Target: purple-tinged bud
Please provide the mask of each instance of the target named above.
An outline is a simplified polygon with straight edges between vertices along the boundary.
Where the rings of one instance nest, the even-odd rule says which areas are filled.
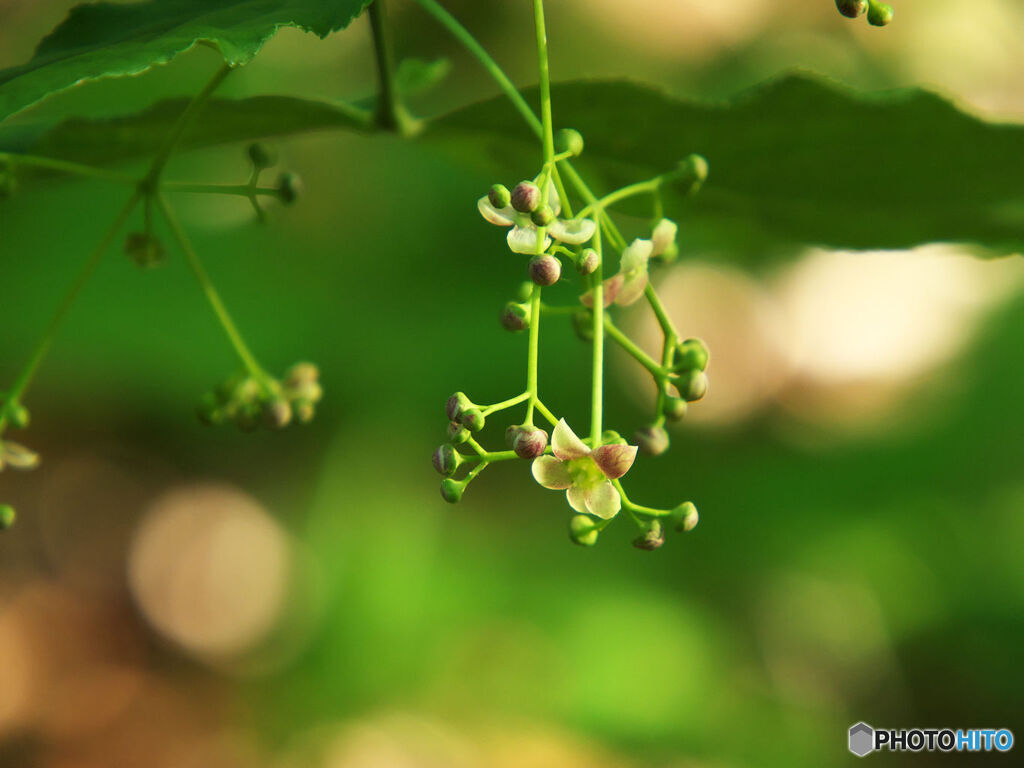
[[[543,454],[548,444],[548,433],[539,428],[523,427],[517,432],[513,439],[512,449],[519,458],[526,459],[533,459]]]
[[[459,423],[455,421],[450,421],[446,431],[446,435],[448,442],[457,445],[463,444],[470,438],[470,431],[464,427]]]
[[[641,451],[648,455],[655,456],[661,455],[668,450],[670,443],[669,436],[664,428],[660,426],[649,426],[634,433],[634,439]]]
[[[586,248],[580,254],[577,263],[577,270],[581,275],[586,276],[594,273],[600,264],[600,258],[596,251],[591,248]]]
[[[530,213],[537,209],[540,203],[541,193],[539,188],[535,183],[528,181],[522,181],[512,190],[510,201],[513,208],[522,213]]]
[[[491,205],[497,209],[502,209],[510,205],[511,199],[511,193],[505,185],[501,184],[495,184],[490,189],[488,193],[488,199]]]
[[[708,380],[706,374],[698,370],[693,370],[681,374],[673,380],[681,398],[689,402],[693,402],[701,400],[706,394],[708,387]]]
[[[445,477],[451,477],[456,471],[462,462],[462,457],[452,444],[445,443],[438,447],[433,454],[432,459],[433,466],[438,473]]]
[[[440,492],[443,499],[449,503],[454,504],[460,501],[466,488],[466,481],[457,481],[451,478],[447,478],[440,484]]]
[[[661,548],[665,542],[664,532],[661,523],[657,520],[653,520],[650,527],[644,534],[633,541],[633,546],[639,549],[651,551]]]
[[[572,321],[573,329],[578,338],[585,342],[592,342],[594,337],[593,330],[593,316],[591,312],[584,310],[576,311],[572,316]]]
[[[663,407],[663,412],[666,417],[673,421],[679,421],[683,419],[687,413],[688,407],[687,402],[681,398],[671,397],[666,397]]]
[[[485,418],[482,412],[476,408],[470,408],[462,411],[459,418],[461,424],[473,432],[479,432],[485,427]]]
[[[695,338],[691,338],[679,343],[676,350],[677,356],[675,366],[675,370],[697,370],[702,371],[706,370],[709,360],[709,350],[702,340]]]
[[[16,521],[16,513],[14,509],[11,505],[4,504],[0,506],[0,530],[6,530],[12,527]]]
[[[519,425],[509,425],[505,432],[505,443],[509,449],[513,449],[517,435],[524,429]]]
[[[569,528],[569,536],[571,541],[576,544],[581,546],[590,547],[595,545],[598,539],[600,531],[595,520],[589,516],[580,514],[582,515],[576,515],[570,519]]]
[[[446,405],[446,412],[450,421],[459,421],[461,413],[466,409],[473,407],[473,403],[469,399],[463,392],[457,392],[448,398]]]
[[[282,429],[286,427],[291,423],[293,416],[293,411],[289,402],[282,398],[274,398],[263,405],[263,414],[264,422],[270,429]]]
[[[692,502],[685,502],[672,510],[672,518],[676,523],[676,529],[679,531],[692,531],[697,525],[699,521],[699,517],[698,510]]]
[[[553,285],[560,279],[561,273],[561,262],[556,258],[548,254],[544,254],[533,257],[529,263],[528,272],[530,277],[536,284],[544,287]]]
[[[574,156],[580,155],[584,149],[584,138],[579,132],[573,129],[561,129],[555,135],[555,149],[560,154],[568,152]]]
[[[555,221],[555,215],[553,211],[549,206],[546,205],[539,208],[531,213],[531,219],[536,226],[541,227],[546,227]]]
[[[295,202],[301,193],[303,188],[301,179],[298,175],[291,172],[286,172],[279,175],[277,186],[277,191],[280,198],[285,204],[291,204]]]
[[[530,309],[529,305],[513,302],[508,302],[503,309],[501,315],[501,324],[507,330],[514,332],[522,331],[528,329],[530,324]]]
[[[849,18],[856,18],[863,14],[868,9],[868,4],[867,0],[836,0],[836,4],[837,8],[841,14]]]

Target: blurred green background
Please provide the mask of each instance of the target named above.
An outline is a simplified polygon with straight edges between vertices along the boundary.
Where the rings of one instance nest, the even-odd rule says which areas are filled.
[[[657,281],[683,333],[703,336],[712,348],[711,394],[674,433],[671,452],[638,462],[627,480],[634,499],[661,506],[692,498],[702,512],[699,528],[652,554],[633,550],[631,523],[620,519],[591,551],[567,542],[565,500],[534,485],[522,464],[489,468],[455,508],[441,502],[428,456],[444,436],[444,399],[458,388],[487,403],[519,392],[527,340],[501,330],[496,315],[524,275],[496,232],[475,214],[475,200],[494,179],[427,145],[380,136],[320,134],[278,143],[283,164],[304,177],[306,196],[258,226],[244,200],[179,197],[179,208],[213,278],[261,361],[278,374],[301,358],[318,362],[327,394],[314,424],[275,435],[202,428],[191,415],[199,396],[234,370],[232,353],[177,252],[163,269],[143,272],[111,252],[81,298],[26,402],[34,419],[23,440],[44,454],[39,471],[0,476],[2,500],[19,508],[19,524],[0,538],[0,766],[242,766],[347,768],[845,766],[848,725],[1020,728],[1022,673],[1015,661],[1024,640],[1024,405],[1024,269],[1017,258],[978,262],[947,246],[884,254],[802,253],[755,274],[728,264],[728,254],[689,253]],[[984,115],[1019,120],[1024,111],[1022,6],[1012,0],[976,0],[967,18],[954,0],[904,0],[885,31],[841,19],[830,1],[563,0],[549,9],[553,77],[630,76],[684,95],[722,97],[792,67],[808,67],[867,89],[925,82]],[[0,382],[12,380],[76,269],[124,198],[100,182],[36,179],[0,207]],[[324,42],[287,29],[222,89],[227,96],[273,93],[356,99],[374,92],[368,24],[363,20]],[[91,84],[48,101],[15,121],[133,111],[162,96],[194,93],[216,68],[217,54],[200,48],[142,77]],[[431,115],[494,93],[492,83],[414,5],[392,3],[399,54],[453,61],[445,86],[416,100],[413,111]],[[521,2],[446,2],[523,85],[535,82],[529,15]],[[554,318],[543,335],[541,381],[546,402],[575,422],[588,413],[588,349]],[[0,67],[21,63],[72,3],[50,0],[0,0]],[[606,420],[625,434],[642,425],[651,394],[624,357],[612,351]],[[243,146],[176,156],[170,178],[242,182],[248,172]],[[878,764],[972,763],[972,757],[873,755]],[[652,349],[653,325],[638,306],[622,320]]]

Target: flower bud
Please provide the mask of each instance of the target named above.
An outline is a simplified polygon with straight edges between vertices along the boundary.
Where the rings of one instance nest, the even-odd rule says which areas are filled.
[[[849,18],[856,18],[865,12],[868,8],[868,4],[867,0],[836,0],[836,4],[837,8],[841,14]]]
[[[315,415],[315,404],[307,400],[297,400],[292,403],[294,415],[297,421],[302,424],[307,424],[311,422]]]
[[[17,401],[11,401],[6,404],[6,413],[8,421],[12,428],[17,429],[24,429],[29,425],[30,419],[30,415],[27,409]]]
[[[161,241],[144,232],[135,232],[127,235],[124,246],[125,255],[141,268],[150,268],[162,264],[165,259],[165,251]]]
[[[455,421],[450,421],[446,431],[446,435],[448,442],[457,445],[463,444],[470,438],[470,431],[464,427],[459,423]]]
[[[586,515],[579,514],[571,518],[569,524],[569,536],[571,541],[578,545],[588,547],[593,546],[597,542],[600,532],[594,519]]]
[[[707,391],[708,385],[708,381],[707,376],[703,372],[694,370],[687,372],[681,374],[672,381],[678,390],[680,397],[689,402],[698,401],[704,397]]]
[[[656,456],[663,454],[669,448],[670,442],[669,436],[663,427],[657,426],[649,426],[634,433],[634,439],[640,450],[649,455]]]
[[[651,551],[661,548],[665,542],[665,538],[663,528],[659,520],[653,520],[649,529],[642,535],[633,541],[633,546],[639,549]]]
[[[522,425],[511,425],[506,428],[505,435],[505,443],[508,448],[512,449],[514,445],[516,436],[523,430]]]
[[[446,413],[450,421],[460,421],[460,417],[463,411],[470,408],[474,405],[463,392],[456,392],[447,400],[446,407]]]
[[[695,194],[702,186],[708,175],[708,163],[701,155],[692,154],[679,163],[680,176],[677,183],[685,195]]]
[[[619,433],[613,430],[606,430],[602,433],[601,442],[602,445],[627,445],[628,443]]]
[[[463,460],[461,455],[451,444],[445,443],[438,447],[435,451],[432,457],[432,462],[435,469],[438,473],[445,477],[451,477],[459,467]]]
[[[692,502],[685,502],[672,510],[672,518],[676,523],[676,529],[680,531],[691,531],[695,528],[699,521],[699,517],[698,510]]]
[[[533,282],[541,286],[550,286],[556,283],[560,279],[561,273],[561,262],[556,258],[548,254],[544,254],[533,257],[529,263],[528,270],[529,275]]]
[[[667,418],[673,421],[679,421],[683,419],[687,413],[688,407],[687,402],[681,398],[671,397],[666,397],[662,411]]]
[[[512,443],[512,449],[519,458],[526,459],[534,459],[543,454],[548,444],[548,434],[544,430],[534,427],[520,428],[514,435]]]
[[[577,131],[573,129],[561,129],[555,135],[555,146],[556,152],[560,154],[568,152],[575,156],[580,155],[584,149],[584,140],[582,135]]]
[[[572,321],[573,329],[579,339],[585,342],[590,342],[594,339],[593,330],[593,325],[594,321],[591,313],[585,310],[576,311],[572,316]]]
[[[457,481],[451,478],[447,478],[440,484],[440,490],[442,498],[449,503],[454,504],[460,501],[467,485],[465,481]]]
[[[0,506],[0,530],[5,530],[11,528],[14,524],[16,520],[16,513],[14,509],[11,505],[4,504]]]
[[[470,408],[462,411],[459,418],[461,424],[473,432],[479,432],[485,427],[485,418],[482,412],[476,408]]]
[[[541,194],[539,187],[531,181],[523,181],[516,185],[511,194],[510,202],[513,208],[522,213],[530,213],[537,209],[540,202]]]
[[[247,154],[256,169],[261,170],[275,165],[277,161],[277,155],[274,150],[261,143],[252,143],[247,148]]]
[[[265,402],[263,406],[263,416],[264,422],[270,429],[282,429],[286,427],[291,423],[293,416],[293,411],[290,403],[284,398],[277,397]]]
[[[580,274],[584,276],[592,274],[597,269],[600,264],[600,258],[595,250],[591,248],[587,248],[580,253],[577,263],[577,269]]]
[[[530,308],[527,304],[512,302],[508,302],[503,309],[500,318],[502,326],[507,330],[514,332],[522,331],[528,329],[530,324]]]
[[[704,342],[699,339],[692,338],[679,343],[676,350],[677,356],[675,366],[676,370],[697,370],[702,371],[706,370],[709,358],[709,352]]]
[[[501,184],[495,184],[490,189],[488,193],[488,199],[491,205],[497,209],[502,209],[510,205],[511,199],[511,193],[505,185]]]
[[[286,374],[286,383],[289,388],[299,388],[304,385],[317,382],[319,378],[319,369],[315,364],[308,362],[300,362],[293,365]]]
[[[892,21],[894,14],[893,8],[889,5],[875,0],[869,0],[868,21],[871,25],[878,26],[886,26]]]
[[[277,189],[279,197],[284,203],[289,204],[294,203],[301,193],[303,187],[301,179],[298,175],[291,172],[284,172],[279,176],[277,184]]]
[[[541,227],[546,227],[555,221],[555,215],[553,211],[549,206],[546,205],[537,209],[531,213],[531,219],[536,226]]]

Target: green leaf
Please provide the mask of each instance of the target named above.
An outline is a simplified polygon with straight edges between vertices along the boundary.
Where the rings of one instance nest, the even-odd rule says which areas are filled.
[[[51,95],[88,80],[138,74],[155,65],[164,64],[201,41],[215,45],[230,65],[246,64],[281,26],[295,26],[323,37],[348,25],[368,4],[370,0],[150,0],[144,3],[128,4],[97,3],[75,6],[65,20],[40,43],[32,59],[26,64],[0,71],[0,121]]]
[[[415,58],[406,58],[400,62],[396,75],[396,82],[401,95],[408,96],[427,91],[436,86],[447,77],[451,69],[451,64],[448,59],[442,58],[429,61]]]

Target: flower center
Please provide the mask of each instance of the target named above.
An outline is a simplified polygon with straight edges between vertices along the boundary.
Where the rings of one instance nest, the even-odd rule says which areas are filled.
[[[592,488],[604,482],[606,478],[604,474],[594,461],[589,456],[571,460],[566,465],[574,486],[582,488]]]

